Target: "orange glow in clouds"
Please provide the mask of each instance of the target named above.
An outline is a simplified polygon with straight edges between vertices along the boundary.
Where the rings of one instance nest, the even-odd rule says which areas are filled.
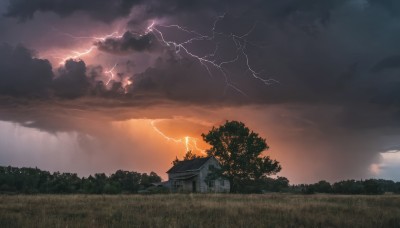
[[[96,162],[96,166],[104,170],[109,167],[110,172],[120,169],[133,170],[144,172],[154,171],[160,175],[165,179],[166,177],[165,173],[170,167],[172,162],[175,158],[182,159],[186,152],[189,150],[198,155],[203,155],[210,146],[201,139],[201,133],[206,132],[210,127],[190,119],[176,117],[171,119],[135,119],[120,121],[113,121],[110,128],[106,131],[96,131],[97,138],[102,139],[99,146],[95,147],[96,161],[101,158],[107,159],[104,163],[100,162]],[[97,155],[99,150],[102,156]],[[117,161],[111,162],[112,158]]]
[[[182,138],[175,138],[167,136],[167,135],[158,128],[157,128],[155,124],[159,121],[162,121],[160,120],[152,120],[150,123],[155,132],[156,132],[168,141],[171,141],[175,143],[184,144],[185,146],[186,151],[185,152],[189,151],[196,152],[194,153],[199,152],[203,154],[205,154],[205,150],[200,148],[197,143],[198,139],[194,137],[186,136],[185,136]]]

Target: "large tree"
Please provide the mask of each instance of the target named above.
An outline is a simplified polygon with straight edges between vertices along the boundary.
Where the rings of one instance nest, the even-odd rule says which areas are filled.
[[[257,181],[270,175],[278,173],[281,169],[279,162],[275,160],[271,160],[269,156],[263,156],[262,153],[269,148],[264,138],[262,138],[256,133],[247,128],[242,122],[234,121],[226,121],[226,123],[218,127],[214,127],[206,134],[202,134],[203,140],[212,146],[207,152],[208,156],[213,156],[221,163],[221,169],[214,172],[216,172],[229,180],[231,184],[231,192],[236,192],[240,190],[241,184],[251,181]]]

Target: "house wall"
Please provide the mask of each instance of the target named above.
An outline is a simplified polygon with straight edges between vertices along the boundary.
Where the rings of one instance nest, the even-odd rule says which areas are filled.
[[[205,180],[210,171],[209,167],[212,165],[216,168],[219,168],[220,166],[218,162],[215,158],[211,158],[202,166],[200,170],[189,171],[182,173],[168,173],[169,181],[170,186],[172,191],[192,192],[192,185],[194,180],[196,183],[196,192],[206,193],[209,192],[221,193],[226,192],[230,192],[230,184],[228,180],[220,178],[214,181],[214,185],[210,186]],[[181,176],[185,176],[189,174],[197,174],[198,176],[192,179],[185,181],[180,181],[182,187],[177,191],[174,187],[174,183],[173,179]]]
[[[182,192],[192,192],[193,185],[193,181],[197,182],[196,183],[196,192],[200,192],[200,185],[199,176],[193,178],[189,180],[181,180],[179,181],[182,186],[182,188],[180,189],[175,189],[174,182],[174,180],[172,179],[182,176],[186,176],[189,174],[195,174],[199,175],[200,170],[198,170],[194,171],[181,173],[176,173],[168,174],[169,180],[169,185],[171,186],[171,190],[173,191]]]
[[[201,181],[200,182],[200,192],[220,192],[218,193],[225,192],[229,192],[230,190],[230,184],[228,180],[220,178],[214,181],[214,186],[212,187],[209,186],[209,182],[208,184],[205,180],[210,171],[209,167],[212,165],[216,168],[220,168],[220,166],[218,162],[215,158],[210,158],[202,167],[199,176]]]

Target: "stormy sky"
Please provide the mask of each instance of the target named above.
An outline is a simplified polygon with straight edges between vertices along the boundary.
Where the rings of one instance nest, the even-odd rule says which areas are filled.
[[[199,135],[228,120],[241,121],[265,138],[270,148],[265,154],[281,162],[283,168],[279,175],[288,177],[292,183],[372,177],[400,180],[400,43],[400,3],[396,0],[251,0],[247,1],[229,0],[147,0],[0,0],[0,165],[29,166],[53,171],[76,172],[82,176],[102,172],[110,173],[122,169],[144,172],[155,171],[165,179],[165,173],[175,156],[181,157],[188,148],[200,155],[208,148]]]

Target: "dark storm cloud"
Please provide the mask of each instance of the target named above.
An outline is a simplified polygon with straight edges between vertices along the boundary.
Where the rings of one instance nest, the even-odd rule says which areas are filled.
[[[110,81],[111,89],[108,90],[100,78],[104,76],[102,66],[93,66],[87,67],[84,61],[80,60],[67,60],[64,65],[60,67],[53,74],[52,66],[48,60],[44,59],[35,58],[33,51],[21,45],[15,46],[7,44],[0,44],[0,95],[18,98],[22,98],[28,102],[29,100],[62,98],[71,99],[87,96],[91,96],[113,98],[120,98],[124,91],[119,82]]]
[[[371,86],[370,91],[373,96],[371,100],[374,103],[379,104],[383,106],[391,106],[400,104],[400,69],[400,55],[394,55],[385,58],[379,61],[371,68],[371,71],[377,79],[373,80],[375,86]],[[396,115],[399,116],[399,113]]]
[[[125,91],[120,82],[111,80],[109,89],[100,78],[109,77],[104,75],[104,70],[102,66],[86,66],[85,62],[81,60],[67,60],[64,65],[59,67],[53,73],[52,66],[48,60],[44,59],[35,58],[33,51],[21,45],[15,46],[7,44],[0,44],[0,96],[8,96],[7,100],[11,102],[15,98],[17,103],[23,100],[23,103],[35,103],[38,99],[43,100],[51,100],[59,98],[72,99],[83,97],[99,97],[113,99],[124,98]],[[5,103],[0,103],[0,106],[8,106],[9,102]]]
[[[79,61],[67,60],[64,67],[63,67],[58,70],[59,75],[53,82],[53,86],[55,94],[60,97],[69,98],[75,98],[80,97],[87,94],[90,84],[86,75],[86,66],[83,61]]]
[[[267,87],[252,77],[242,59],[233,65],[227,66],[230,71],[230,79],[235,83],[250,97],[249,102],[264,103],[286,103],[299,102],[313,104],[325,103],[347,107],[351,107],[355,104],[367,104],[371,102],[385,105],[388,101],[395,100],[389,103],[394,103],[400,93],[397,84],[398,78],[395,72],[385,76],[381,70],[397,67],[398,61],[396,56],[377,62],[377,57],[400,53],[400,46],[397,41],[400,35],[397,29],[398,25],[397,15],[390,13],[400,9],[400,4],[395,1],[376,1],[358,0],[324,1],[310,0],[304,1],[287,0],[283,1],[247,1],[245,5],[242,1],[233,1],[229,6],[229,10],[224,19],[218,22],[215,30],[228,34],[244,34],[255,24],[255,28],[249,36],[248,41],[259,45],[247,45],[246,52],[250,59],[251,66],[258,71],[262,71],[261,77],[272,77],[278,80],[280,84]],[[203,11],[210,2],[187,4],[180,5],[181,1],[175,1],[169,6],[180,12],[189,12],[198,8],[194,17],[199,17],[208,14]],[[187,28],[205,27],[200,22],[191,19],[191,15],[183,14],[171,15],[171,20],[183,23]],[[163,8],[167,12],[169,8],[160,2],[157,13],[163,15]],[[227,59],[228,51],[223,49],[216,55]],[[158,77],[161,83],[169,84],[166,78]],[[185,87],[194,87],[189,82]],[[221,46],[229,42],[222,40]],[[172,81],[177,79],[170,77]]]
[[[270,86],[266,86],[251,75],[243,55],[235,63],[225,65],[227,75],[226,79],[216,67],[210,66],[213,73],[211,77],[199,61],[182,52],[170,59],[163,57],[153,66],[132,78],[135,82],[129,91],[129,95],[146,94],[168,99],[202,104],[226,102],[232,104],[236,103],[241,104],[245,101],[249,103],[287,103],[300,102],[310,104],[325,103],[344,106],[351,106],[355,103],[376,103],[385,105],[385,100],[397,94],[396,78],[385,75],[385,83],[380,81],[384,69],[396,67],[398,63],[396,50],[400,53],[400,48],[397,41],[400,37],[400,33],[395,31],[397,20],[390,12],[400,7],[395,1],[342,0],[338,1],[297,0],[267,1],[252,0],[245,3],[239,1],[210,1],[157,1],[153,0],[139,3],[147,14],[137,16],[133,15],[133,19],[148,19],[154,17],[166,17],[165,21],[180,22],[188,28],[211,32],[212,24],[216,16],[221,14],[215,11],[226,12],[225,17],[216,24],[215,31],[225,34],[243,34],[254,28],[247,38],[246,52],[249,57],[249,64],[264,78],[274,78],[281,83]],[[140,37],[131,32],[127,32],[120,38],[110,38],[96,43],[99,50],[109,53],[122,55],[153,50],[159,43],[151,32]],[[220,47],[215,57],[216,63],[231,59],[236,56],[235,41],[225,38],[217,37],[215,41]],[[195,53],[210,54],[209,47],[195,42],[186,45]],[[231,83],[249,96],[237,99],[238,91],[226,85]],[[104,94],[104,84],[95,82],[95,94]],[[79,4],[73,0],[71,4],[77,9],[87,10],[86,3]],[[179,39],[178,30],[165,32],[165,34]],[[9,10],[18,8],[22,1],[12,1]],[[48,2],[33,1],[25,7],[43,5]],[[394,56],[377,62],[378,56]],[[121,90],[116,83],[115,91]],[[124,4],[118,1],[111,4]],[[204,18],[204,22],[197,19]]]
[[[75,12],[82,11],[88,13],[93,18],[101,21],[108,22],[119,18],[128,16],[132,7],[143,1],[139,0],[119,0],[117,1],[103,0],[32,0],[10,0],[7,11],[6,16],[19,18],[21,20],[33,19],[35,12],[53,12],[63,17],[71,15]]]
[[[134,6],[141,6],[145,13],[142,19],[154,18],[167,16],[175,16],[181,14],[204,12],[221,12],[243,8],[247,14],[251,10],[259,11],[257,16],[266,17],[278,21],[293,20],[299,23],[320,21],[325,24],[330,18],[331,9],[342,4],[347,0],[329,1],[305,0],[291,0],[273,1],[251,0],[245,2],[238,0],[224,0],[220,1],[210,0],[195,0],[191,1],[181,0],[151,0],[147,1],[137,0],[122,0],[118,1],[98,0],[88,0],[84,1],[74,0],[11,0],[5,16],[16,17],[22,20],[32,19],[36,12],[53,12],[62,16],[68,16],[75,12],[80,11],[86,12],[95,19],[108,22],[120,17],[127,17]],[[381,4],[377,1],[375,1],[379,4],[392,10],[390,1]]]
[[[400,103],[400,82],[396,81],[398,82],[390,82],[382,83],[379,87],[374,90],[374,97],[370,100],[374,103],[382,105],[382,109],[386,106],[392,106],[396,104],[397,108]],[[400,112],[399,110],[396,114],[396,118],[400,118]]]
[[[144,72],[134,77],[135,83],[130,90],[130,94],[153,94],[173,100],[183,100],[196,103],[224,102],[241,103],[246,100],[251,103],[289,103],[293,102],[314,103],[326,103],[346,106],[355,103],[382,103],[383,97],[392,96],[378,87],[383,84],[377,80],[384,69],[396,67],[398,59],[396,51],[400,52],[400,48],[397,41],[400,37],[400,33],[395,31],[397,21],[390,12],[400,7],[395,1],[350,0],[330,1],[304,0],[262,1],[254,0],[245,3],[239,1],[204,1],[151,1],[137,3],[148,14],[132,16],[134,20],[156,17],[165,17],[165,23],[179,21],[188,28],[195,30],[199,27],[203,32],[207,26],[211,33],[212,22],[220,12],[227,12],[224,18],[217,23],[215,28],[218,33],[242,35],[254,27],[247,39],[246,52],[249,57],[249,62],[253,69],[262,73],[259,77],[268,78],[272,77],[281,83],[266,87],[261,81],[254,78],[246,65],[243,54],[236,63],[225,65],[228,75],[227,80],[214,67],[210,67],[216,77],[212,79],[198,61],[181,52],[183,62],[162,58],[165,64],[158,63]],[[137,37],[133,32],[127,32],[120,38],[110,38],[96,43],[99,50],[104,52],[121,55],[153,50],[159,44],[152,33]],[[88,5],[94,2],[60,1],[35,1],[24,4],[24,1],[11,1],[8,14],[12,16],[29,15],[25,13],[11,13],[15,12],[34,12],[39,9],[58,12],[58,7],[70,13],[76,10],[89,10]],[[236,56],[235,42],[231,39],[217,39],[220,48],[215,57],[216,63],[231,59]],[[124,5],[133,6],[133,1],[100,1],[88,12],[102,12],[103,7],[120,6]],[[202,44],[194,42],[188,44],[195,54],[208,49]],[[247,98],[237,99],[237,91],[227,86],[226,80],[247,94]],[[95,83],[97,94],[104,90],[104,84]],[[167,31],[166,34],[179,39],[177,31]],[[384,76],[388,86],[397,79]],[[393,57],[377,61],[378,56],[389,56]],[[396,92],[396,88],[390,88],[391,94]],[[205,89],[216,92],[203,93]],[[226,48],[227,43],[232,48]],[[229,93],[224,93],[226,87]],[[204,22],[197,19],[204,18]],[[391,37],[384,35],[390,33]]]
[[[400,55],[394,55],[396,56],[391,56],[383,59],[374,65],[371,71],[375,73],[378,73],[382,71],[387,69],[391,69],[400,68]]]
[[[198,21],[199,14],[204,20],[204,22],[209,21],[207,17],[219,15],[229,12],[237,15],[248,17],[242,18],[242,22],[249,22],[248,19],[262,21],[280,26],[284,26],[288,24],[294,25],[311,34],[315,33],[320,25],[324,26],[328,24],[331,18],[333,10],[353,1],[349,0],[326,1],[310,0],[285,0],[279,1],[265,0],[251,0],[244,2],[240,0],[223,0],[219,1],[211,0],[195,0],[191,1],[179,0],[154,0],[144,2],[140,11],[136,12],[135,16],[131,19],[130,23],[135,26],[148,19],[161,18],[166,17],[173,20],[181,22],[193,17],[191,20]],[[202,27],[201,23],[197,23],[198,27]]]
[[[48,60],[39,59],[34,57],[32,51],[20,45],[20,46],[15,47],[5,44],[0,44],[0,95],[21,96],[40,97],[44,97],[48,95],[48,91],[53,77],[52,67]]]
[[[128,31],[123,34],[123,36],[119,38],[108,38],[105,40],[96,42],[95,44],[99,50],[105,52],[113,54],[121,55],[125,55],[130,54],[136,52],[150,51],[155,49],[156,41],[155,43],[155,38],[152,33],[150,33],[143,35],[137,35]]]
[[[112,88],[107,89],[103,81],[98,78],[103,77],[103,68],[100,66],[86,66],[85,62],[81,60],[70,60],[72,59],[66,61],[64,66],[58,68],[57,75],[53,81],[51,88],[55,96],[60,98],[73,99],[84,97],[97,97],[117,99],[122,98],[125,92],[121,82],[110,80],[110,87]]]
[[[390,13],[391,16],[399,17],[400,7],[400,2],[396,0],[369,0],[365,2],[367,2],[373,7],[377,7],[385,9],[386,11]]]
[[[206,69],[196,60],[189,58],[178,58],[170,52],[164,56],[157,59],[155,66],[148,68],[145,72],[132,76],[133,83],[129,91],[133,96],[141,96],[153,99],[164,99],[181,102],[203,104],[209,104],[223,102],[231,103],[231,99],[236,99],[235,103],[244,102],[243,96],[236,93],[228,88],[224,77],[216,72],[215,75],[209,75]]]

